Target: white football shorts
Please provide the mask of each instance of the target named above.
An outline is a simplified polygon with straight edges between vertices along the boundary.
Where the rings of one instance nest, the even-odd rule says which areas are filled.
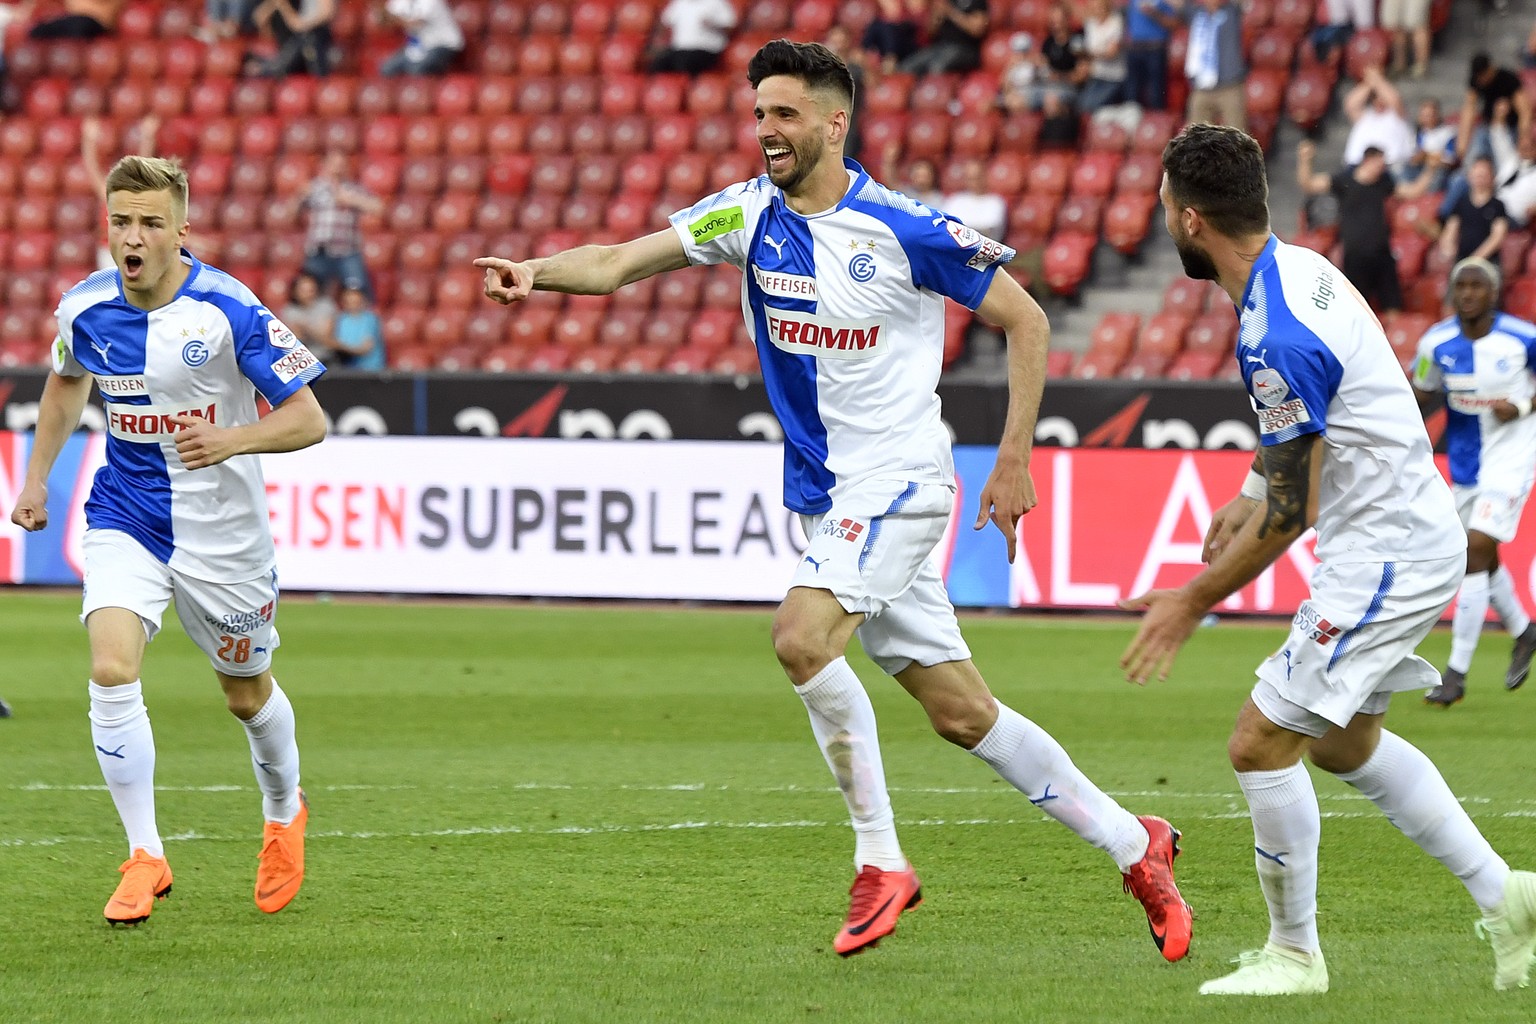
[[[1529,493],[1529,488],[1517,490],[1512,488],[1457,485],[1452,487],[1459,515],[1465,529],[1482,533],[1501,543],[1514,541]]]
[[[1259,709],[1273,724],[1317,738],[1333,726],[1345,727],[1356,713],[1383,714],[1393,693],[1438,685],[1439,672],[1414,652],[1454,598],[1465,574],[1465,553],[1430,561],[1367,562],[1318,565],[1312,576],[1310,596],[1298,609],[1283,647],[1259,666],[1252,698]]]
[[[851,488],[825,514],[799,517],[809,542],[789,585],[831,591],[845,610],[868,616],[856,633],[868,656],[885,672],[894,676],[914,662],[924,667],[951,661],[969,660],[971,654],[961,635],[955,611],[932,553],[944,534],[954,504],[955,488],[945,484],[879,479]]]
[[[233,584],[213,583],[178,573],[151,555],[139,542],[120,530],[87,529],[83,542],[84,580],[82,623],[93,611],[108,607],[126,608],[140,617],[147,639],[152,641],[160,629],[165,607],[174,599],[176,612],[187,634],[205,654],[216,671],[235,677],[253,677],[270,668],[273,652],[281,644],[275,625],[278,591],[275,567],[256,579]]]

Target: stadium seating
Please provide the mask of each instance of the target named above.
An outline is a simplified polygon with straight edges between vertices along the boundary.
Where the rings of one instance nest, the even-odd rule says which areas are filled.
[[[7,309],[46,309],[55,277],[91,266],[101,212],[77,158],[82,116],[101,117],[107,153],[137,144],[134,123],[147,110],[161,118],[160,151],[184,158],[191,173],[195,247],[265,289],[277,289],[303,260],[301,225],[282,214],[312,178],[321,155],[337,145],[358,152],[357,172],[365,186],[386,200],[386,214],[364,220],[365,257],[375,278],[391,361],[402,367],[574,368],[590,372],[754,372],[739,315],[740,275],[733,269],[693,270],[620,290],[595,326],[591,308],[532,303],[524,311],[479,310],[479,278],[464,271],[475,254],[543,254],[561,245],[635,237],[716,188],[758,173],[762,165],[742,74],[752,52],[775,36],[816,37],[837,21],[856,33],[878,12],[874,0],[760,0],[747,4],[719,71],[694,78],[644,73],[641,58],[661,0],[546,0],[524,3],[458,0],[454,9],[471,42],[453,74],[431,79],[383,79],[376,69],[401,40],[348,3],[339,5],[334,31],[341,62],[331,77],[239,78],[246,40],[204,45],[186,34],[203,16],[197,0],[141,0],[125,8],[117,37],[86,44],[31,42],[13,25],[6,48],[13,112],[0,126],[0,186],[15,197],[0,213],[0,231],[10,240]],[[1039,151],[1040,115],[1002,113],[995,105],[1013,31],[1042,32],[1048,0],[998,0],[980,71],[950,76],[869,75],[863,97],[863,159],[875,170],[887,146],[935,160],[947,184],[968,157],[986,161],[989,187],[1009,202],[1008,243],[1041,254],[1040,284],[1069,297],[1091,286],[1100,244],[1134,257],[1155,223],[1162,148],[1181,124],[1176,113],[1146,113],[1134,127],[1085,119],[1078,151]],[[1251,0],[1243,25],[1252,72],[1246,84],[1254,133],[1264,141],[1283,117],[1312,128],[1328,115],[1337,83],[1386,52],[1380,31],[1358,32],[1343,51],[1319,61],[1305,39],[1317,15],[1317,0]],[[1208,375],[1232,339],[1207,319],[1231,317],[1198,287],[1166,297],[1165,314],[1182,317],[1182,333],[1160,314],[1134,326],[1122,347],[1094,347],[1079,361],[1052,358],[1053,371],[1085,376],[1158,373]],[[1412,314],[1438,313],[1445,270],[1424,238],[1435,208],[1431,197],[1393,210],[1393,237]],[[1,362],[31,353],[35,318],[0,321]],[[1170,57],[1171,110],[1182,109],[1184,32]],[[952,314],[945,356],[958,358],[969,319]],[[1505,247],[1505,266],[1523,268],[1530,251],[1523,231]],[[639,330],[675,315],[689,317],[686,330]],[[1328,252],[1335,240],[1319,232],[1297,237]],[[1434,19],[1443,26],[1450,4],[1436,0]],[[1535,307],[1528,287],[1511,294]]]

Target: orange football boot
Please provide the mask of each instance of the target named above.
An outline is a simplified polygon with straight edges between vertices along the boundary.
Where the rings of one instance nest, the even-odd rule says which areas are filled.
[[[1144,857],[1123,874],[1124,891],[1133,894],[1144,906],[1153,940],[1166,960],[1177,961],[1187,954],[1192,936],[1192,911],[1181,895],[1174,880],[1173,863],[1180,850],[1178,844],[1181,834],[1162,818],[1153,816],[1137,816],[1149,835],[1149,846]]]
[[[846,957],[876,945],[880,939],[894,931],[900,914],[919,905],[922,901],[920,880],[910,864],[903,870],[889,872],[867,864],[859,872],[850,888],[851,904],[847,919],[833,942],[836,953]]]
[[[123,877],[102,912],[109,924],[135,925],[144,921],[149,917],[156,899],[165,897],[171,892],[173,877],[165,857],[153,857],[140,847],[134,850],[131,857],[120,866],[119,870]]]
[[[255,889],[255,904],[265,913],[275,913],[281,910],[294,898],[303,882],[304,872],[304,843],[308,814],[307,796],[301,788],[299,792],[300,810],[288,825],[268,821],[263,828],[263,845],[260,853]]]

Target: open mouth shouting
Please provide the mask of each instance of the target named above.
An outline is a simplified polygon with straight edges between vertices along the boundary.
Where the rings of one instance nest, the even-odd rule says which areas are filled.
[[[130,280],[136,280],[143,271],[144,263],[143,256],[136,254],[128,254],[124,256],[122,273],[124,277]]]

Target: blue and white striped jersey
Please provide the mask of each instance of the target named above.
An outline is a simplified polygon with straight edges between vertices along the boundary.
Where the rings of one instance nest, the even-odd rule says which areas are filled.
[[[183,252],[190,274],[172,302],[147,313],[125,301],[118,270],[99,271],[64,294],[56,312],[59,333],[53,351],[53,369],[63,376],[92,375],[105,404],[107,419],[106,463],[96,475],[85,508],[88,527],[125,531],[170,568],[209,582],[240,582],[267,574],[275,562],[263,476],[258,455],[238,455],[217,466],[187,471],[176,454],[171,415],[199,415],[223,427],[256,422],[255,389],[274,407],[325,372],[319,360],[237,280]]]
[[[1413,377],[1414,386],[1426,392],[1445,391],[1447,412],[1446,443],[1453,482],[1459,485],[1477,486],[1512,495],[1529,491],[1536,468],[1536,417],[1524,416],[1503,424],[1489,410],[1499,400],[1516,402],[1536,396],[1532,373],[1536,366],[1536,325],[1503,313],[1497,313],[1488,335],[1475,340],[1467,339],[1454,315],[1430,328],[1420,342]]]
[[[857,163],[847,160],[851,188],[833,209],[807,217],[794,212],[766,175],[730,186],[669,218],[692,264],[730,263],[743,270],[742,310],[758,351],[769,398],[785,432],[784,490],[786,507],[806,515],[826,512],[841,489],[870,478],[897,477],[913,481],[952,483],[954,473],[950,442],[935,391],[943,362],[945,296],[974,310],[983,300],[998,266],[1014,257],[1014,250],[875,182]]]
[[[1321,255],[1271,237],[1255,262],[1239,312],[1238,362],[1258,416],[1262,445],[1271,446],[1308,434],[1323,434],[1316,554],[1324,562],[1411,561],[1449,557],[1465,549],[1466,541],[1449,488],[1434,464],[1431,445],[1410,387],[1375,315],[1346,278]]]

